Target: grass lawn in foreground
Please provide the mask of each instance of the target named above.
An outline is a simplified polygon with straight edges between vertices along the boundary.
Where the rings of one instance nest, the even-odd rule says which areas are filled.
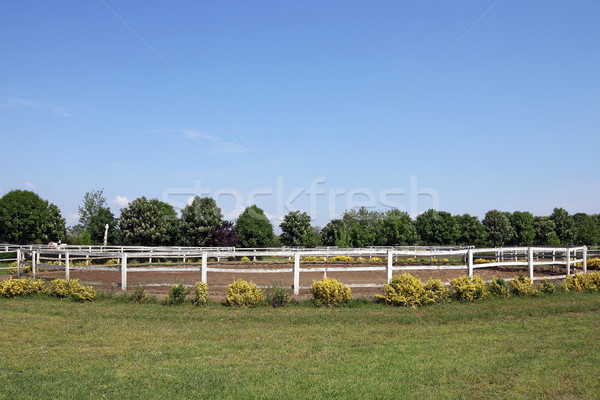
[[[84,304],[47,298],[0,299],[0,399],[58,398],[62,399],[105,398],[111,399],[270,398],[461,399],[483,399],[598,398],[600,391],[598,372],[600,364],[600,295],[596,293],[561,293],[550,297],[495,299],[476,304],[452,303],[415,309],[397,308],[370,303],[351,308],[315,308],[299,306],[283,309],[231,309],[215,304],[200,309],[189,304],[169,307],[157,304],[142,305],[105,300]]]

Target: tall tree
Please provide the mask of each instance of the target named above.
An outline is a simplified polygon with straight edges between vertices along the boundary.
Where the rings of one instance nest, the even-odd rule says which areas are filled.
[[[574,244],[579,245],[597,245],[600,241],[600,228],[595,217],[584,213],[576,213],[573,217],[575,224],[575,240]]]
[[[384,246],[413,245],[417,243],[419,239],[414,222],[406,212],[395,209],[390,209],[381,216],[378,225],[377,244]]]
[[[472,216],[467,214],[453,216],[456,221],[459,234],[457,241],[457,245],[470,246],[468,245],[479,246],[484,246],[487,240],[487,234],[483,225],[477,216]]]
[[[351,246],[350,235],[348,230],[344,222],[340,219],[333,219],[322,228],[320,234],[322,245],[327,246],[335,246],[343,248],[349,247]]]
[[[364,247],[376,245],[377,237],[378,221],[380,217],[381,213],[374,211],[369,211],[364,207],[362,207],[357,210],[352,209],[345,212],[342,219],[349,232],[350,241],[351,247]]]
[[[488,240],[492,243],[493,246],[502,246],[510,242],[515,234],[512,226],[506,214],[497,210],[489,210],[486,214],[482,222],[486,230],[488,236]]]
[[[79,207],[79,223],[83,227],[83,231],[88,233],[92,244],[102,244],[104,240],[105,226],[109,224],[107,240],[107,244],[118,244],[120,239],[117,227],[117,220],[107,204],[106,199],[103,194],[103,189],[87,192],[84,196],[83,205]]]
[[[554,222],[555,226],[555,231],[557,235],[560,240],[562,245],[569,245],[573,244],[575,236],[575,223],[573,219],[565,209],[561,208],[555,208],[549,218]]]
[[[8,242],[17,244],[40,243],[45,243],[52,241],[64,240],[66,236],[65,220],[62,217],[60,211],[57,206],[41,198],[35,193],[31,191],[17,190],[13,190],[0,198],[0,241]]]
[[[281,242],[286,246],[299,247],[315,247],[317,244],[317,237],[311,225],[311,221],[310,217],[306,212],[296,211],[290,211],[284,218],[280,226],[282,233],[280,237]]]
[[[222,247],[235,247],[240,244],[241,240],[235,232],[234,225],[231,221],[222,221],[220,225],[214,228],[210,231],[208,239],[207,238],[205,246]]]
[[[178,223],[177,214],[171,205],[160,201],[156,199],[149,200],[145,197],[140,197],[131,202],[128,207],[122,209],[120,218],[121,238],[123,244],[128,245],[161,246],[174,245],[178,237]]]
[[[181,243],[186,246],[193,246],[197,247],[208,246],[207,240],[209,239],[211,231],[220,227],[223,222],[223,215],[215,200],[209,197],[203,197],[195,196],[191,203],[183,208],[180,223]]]
[[[416,220],[416,228],[422,242],[427,245],[455,245],[457,240],[459,237],[459,231],[456,221],[451,214],[447,212],[431,209],[419,215]]]
[[[273,241],[274,236],[272,224],[264,213],[264,211],[255,205],[251,205],[245,209],[236,222],[235,231],[237,235],[241,240],[241,246],[245,248],[266,247]]]
[[[514,213],[510,214],[509,219],[515,233],[511,241],[512,244],[519,246],[531,246],[534,242],[536,232],[534,224],[534,216],[529,212],[525,212],[515,211]]]
[[[534,242],[535,245],[548,246],[560,245],[560,241],[557,236],[555,232],[555,225],[553,221],[549,217],[545,216],[534,216],[534,227],[535,231]]]

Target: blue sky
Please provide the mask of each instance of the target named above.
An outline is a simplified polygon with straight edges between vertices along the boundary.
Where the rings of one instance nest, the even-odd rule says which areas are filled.
[[[524,210],[547,216],[557,206],[572,212],[600,213],[600,183],[597,156],[600,143],[600,3],[596,1],[513,1],[267,2],[174,2],[109,0],[105,1],[5,2],[0,3],[0,127],[4,172],[0,181],[0,195],[14,189],[30,189],[59,206],[70,224],[75,222],[77,209],[86,191],[102,188],[114,212],[138,196],[155,197],[181,207],[194,194],[215,196],[227,217],[232,218],[251,202],[265,209],[274,222],[291,209],[309,211],[316,225],[322,225],[348,208],[362,205],[381,210],[394,205],[414,214],[434,206],[446,211],[483,216],[488,209]]]

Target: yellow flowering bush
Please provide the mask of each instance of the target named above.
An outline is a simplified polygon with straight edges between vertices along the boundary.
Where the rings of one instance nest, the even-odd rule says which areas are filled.
[[[310,262],[315,262],[324,261],[324,257],[311,256],[307,256],[303,258],[303,261]]]
[[[511,292],[518,296],[535,296],[539,294],[539,292],[533,288],[532,281],[530,278],[521,275],[514,278],[510,283]]]
[[[485,283],[482,278],[475,276],[472,278],[468,276],[462,276],[450,281],[450,283],[454,288],[456,296],[458,300],[475,301],[482,300],[488,297],[488,292]]]
[[[16,275],[17,273],[17,262],[15,261],[10,264],[9,265],[7,272],[7,274],[12,275]],[[30,273],[31,271],[31,266],[29,265],[22,265],[21,273]]]
[[[479,259],[475,259],[474,262],[475,264],[479,264],[491,262],[491,261],[481,258],[477,258]]]
[[[242,257],[240,261],[243,262],[250,262],[250,258],[246,256],[245,256],[243,257]]]
[[[258,288],[257,285],[252,282],[247,282],[241,279],[239,279],[229,285],[227,291],[224,303],[229,306],[245,307],[255,307],[263,300],[263,291]]]
[[[10,298],[20,296],[25,296],[34,295],[47,292],[46,284],[42,280],[34,279],[10,279],[6,280],[0,281],[0,297],[6,297]]]
[[[354,258],[349,256],[334,256],[327,259],[327,262],[335,263],[336,262],[354,262]]]
[[[196,284],[194,295],[193,303],[198,306],[206,305],[208,300],[208,287],[207,283],[206,283],[199,281]]]
[[[384,285],[385,295],[376,295],[377,299],[384,301],[388,304],[398,306],[407,306],[414,307],[442,302],[448,300],[449,296],[449,291],[440,280],[429,279],[425,284],[417,278],[407,273],[393,276],[389,284]]]
[[[121,263],[118,261],[120,260],[112,258],[114,259],[110,259],[106,261],[106,265],[116,265]]]
[[[593,270],[600,270],[600,258],[588,258],[587,263],[587,268]]]
[[[323,278],[322,280],[318,281],[313,280],[311,292],[317,304],[318,305],[333,306],[348,302],[353,297],[349,287],[333,278]]]
[[[96,290],[91,286],[86,286],[79,283],[79,279],[70,280],[62,279],[55,279],[50,284],[50,294],[55,297],[64,298],[70,298],[77,301],[82,301],[82,302],[95,300],[96,296]]]
[[[371,257],[369,260],[369,262],[376,263],[381,263],[382,261],[382,259],[378,257]]]
[[[493,295],[497,297],[501,297],[508,298],[510,297],[510,290],[507,283],[503,278],[499,277],[495,277],[492,281],[489,286],[489,292]]]
[[[563,289],[566,291],[572,290],[581,291],[600,291],[600,272],[586,273],[588,274],[580,273],[572,275],[568,275],[564,282]]]

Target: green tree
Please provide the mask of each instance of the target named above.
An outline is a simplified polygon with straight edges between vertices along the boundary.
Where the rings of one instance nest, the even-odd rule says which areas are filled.
[[[535,232],[534,241],[534,245],[547,246],[559,245],[560,242],[554,230],[555,226],[554,222],[549,217],[545,216],[535,216],[533,224]]]
[[[349,247],[351,246],[350,237],[349,231],[344,223],[341,219],[333,219],[322,228],[320,233],[321,241],[322,245],[327,246],[335,246],[343,248]]]
[[[554,222],[555,226],[555,231],[562,245],[569,245],[573,244],[575,237],[575,223],[573,219],[565,209],[561,208],[555,208],[549,218]]]
[[[511,243],[517,246],[531,246],[534,242],[536,232],[534,224],[534,216],[529,212],[524,212],[516,211],[510,215],[509,220],[515,232],[513,237]]]
[[[511,241],[515,233],[513,228],[506,214],[497,210],[489,210],[486,214],[482,222],[486,230],[489,240],[493,246],[503,246]]]
[[[459,236],[456,243],[459,245],[467,246],[471,245],[478,246],[484,246],[487,240],[487,234],[483,225],[477,216],[472,216],[468,214],[454,216],[457,226],[459,232]]]
[[[180,227],[181,239],[181,243],[186,246],[192,246],[197,247],[208,246],[207,241],[210,239],[210,232],[222,226],[223,220],[223,215],[215,200],[209,197],[203,197],[195,196],[193,200],[190,204],[183,208],[181,215]]]
[[[246,208],[236,221],[235,230],[236,234],[241,240],[241,246],[245,248],[266,247],[271,244],[274,238],[273,227],[262,209],[261,209],[255,205],[253,205]]]
[[[576,213],[573,217],[575,224],[575,244],[580,245],[597,245],[600,241],[600,228],[595,217],[584,213]]]
[[[414,222],[406,212],[395,209],[390,209],[381,215],[378,226],[377,244],[382,246],[413,245],[417,243],[419,239]]]
[[[455,245],[460,234],[459,232],[457,223],[450,213],[431,209],[419,215],[416,220],[416,228],[422,242],[427,245]]]
[[[50,241],[66,240],[66,232],[65,221],[62,217],[60,211],[57,206],[41,198],[32,191],[14,190],[0,197],[0,241],[8,242],[17,244],[38,243],[46,243]]]
[[[296,211],[290,211],[284,218],[280,226],[282,233],[280,237],[281,242],[286,246],[299,247],[315,247],[317,244],[317,237],[311,225],[311,221],[310,217],[306,212]]]
[[[177,215],[172,206],[156,199],[149,200],[145,197],[140,197],[131,202],[128,207],[122,209],[120,218],[121,238],[123,244],[128,245],[161,246],[174,245],[178,237],[178,224]]]
[[[381,213],[374,211],[368,211],[364,206],[357,210],[352,209],[344,213],[342,219],[349,232],[350,242],[351,247],[364,247],[376,245],[378,224]]]
[[[118,222],[111,210],[107,205],[106,199],[103,194],[103,188],[102,190],[87,192],[84,196],[83,205],[78,208],[80,217],[79,220],[80,226],[89,233],[89,237],[92,244],[103,244],[106,224],[109,225],[107,240],[107,244],[118,244],[120,239],[117,224]]]

